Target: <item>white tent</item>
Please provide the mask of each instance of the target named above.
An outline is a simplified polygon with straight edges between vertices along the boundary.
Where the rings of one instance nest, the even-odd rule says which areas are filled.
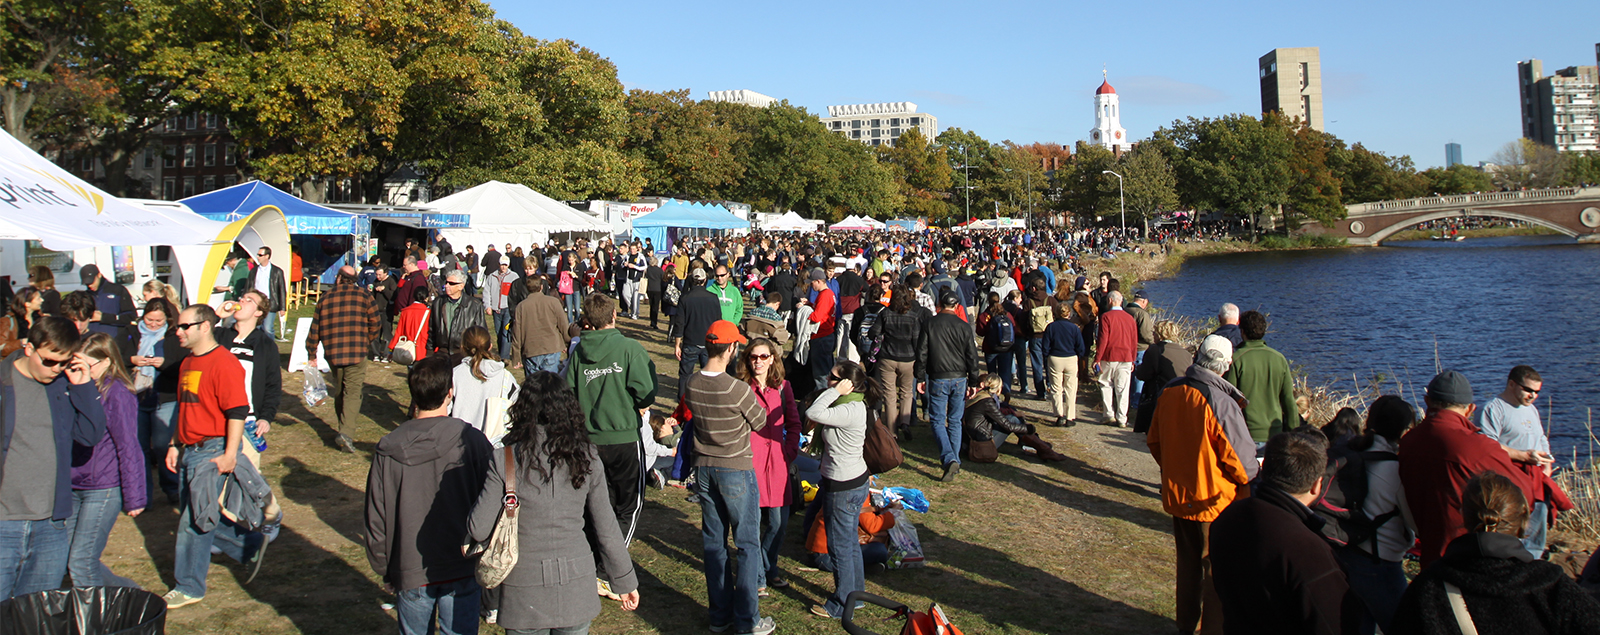
[[[790,211],[764,226],[762,231],[794,231],[804,233],[814,232],[817,224],[801,217],[794,211]]]
[[[470,227],[438,230],[458,249],[475,244],[481,253],[484,244],[528,246],[535,242],[543,244],[554,234],[569,233],[610,235],[612,229],[609,224],[522,185],[491,181],[434,201],[425,206],[441,213],[470,215]]]
[[[866,220],[851,215],[839,222],[829,226],[829,231],[869,231],[875,229],[871,223]]]
[[[0,134],[0,218],[6,225],[0,232],[12,238],[38,239],[48,249],[64,251],[108,245],[132,246],[201,244],[214,241],[224,224],[189,215],[165,214],[129,204],[91,185],[49,161],[8,134]]]
[[[877,220],[870,217],[866,217],[857,217],[857,219],[869,225],[875,229],[880,230],[885,229],[886,223]]]

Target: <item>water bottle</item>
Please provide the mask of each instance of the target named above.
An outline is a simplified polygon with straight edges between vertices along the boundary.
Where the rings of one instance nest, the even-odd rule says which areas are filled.
[[[267,448],[267,443],[265,439],[257,433],[256,419],[252,416],[246,418],[245,423],[245,429],[246,437],[252,445],[256,448],[257,452],[264,452]]]

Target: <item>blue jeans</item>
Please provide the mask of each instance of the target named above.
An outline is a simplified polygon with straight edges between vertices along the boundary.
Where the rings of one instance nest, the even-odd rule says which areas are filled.
[[[1020,336],[1015,340],[1011,353],[1015,361],[1015,373],[1019,382],[1017,387],[1025,392],[1028,374],[1029,346],[1029,340]]]
[[[1138,396],[1142,394],[1144,382],[1133,375],[1131,382],[1131,389],[1130,393],[1133,397],[1134,402],[1137,403],[1139,398]],[[1136,354],[1136,359],[1134,365],[1135,369],[1141,364],[1145,355],[1146,350],[1139,350]]]
[[[576,322],[581,315],[582,294],[577,292],[569,294],[564,294],[564,301],[569,321]]]
[[[531,356],[524,359],[523,366],[525,373],[531,373],[537,371],[546,371],[554,373],[559,373],[560,363],[560,353],[550,353],[550,354]]]
[[[1367,635],[1374,633],[1374,626],[1388,631],[1407,586],[1404,570],[1401,562],[1379,561],[1353,546],[1334,550],[1336,558],[1347,576],[1350,588],[1362,602],[1366,609],[1361,618],[1360,632]]]
[[[477,634],[479,625],[479,608],[482,590],[473,576],[459,580],[403,590],[397,594],[396,610],[398,618],[399,630],[402,635],[432,635],[435,631],[437,617],[437,631],[445,635]]]
[[[851,592],[864,590],[864,566],[858,537],[859,517],[868,494],[867,485],[863,484],[853,489],[825,492],[826,500],[824,510],[828,549],[828,557],[833,568],[835,590],[823,606],[831,617],[838,619],[842,617],[846,600]]]
[[[59,588],[67,569],[70,534],[65,521],[55,521],[47,518],[42,520],[0,521],[0,599],[4,599]]]
[[[74,587],[108,586],[139,587],[131,580],[114,574],[100,560],[111,531],[122,509],[122,499],[120,486],[103,489],[73,491],[73,511],[67,522],[67,528],[71,535],[68,564]]]
[[[509,327],[513,316],[512,307],[500,310],[493,314],[493,323],[494,333],[498,343],[498,348],[501,359],[510,359],[510,353],[511,335]]]
[[[700,466],[695,468],[696,487],[702,512],[703,571],[706,578],[710,621],[713,626],[733,625],[734,633],[751,632],[759,618],[757,588],[763,566],[759,532],[759,492],[754,471]],[[731,555],[726,544],[731,534],[734,543]]]
[[[787,506],[758,508],[760,514],[762,565],[758,588],[765,588],[772,579],[779,578],[781,573],[778,567],[780,551],[784,541],[789,510]]]
[[[959,461],[967,383],[966,377],[953,379],[929,379],[927,385],[929,420],[940,449],[942,466]]]
[[[1012,390],[1014,356],[1010,351],[1003,353],[992,353],[986,356],[986,364],[989,372],[998,374],[1002,380],[1002,390],[1004,394],[1010,394]]]
[[[1045,356],[1045,349],[1042,337],[1036,337],[1029,340],[1029,356],[1031,361],[1035,390],[1035,396],[1043,400],[1046,394],[1046,373],[1044,360]],[[1023,381],[1026,383],[1026,376]]]
[[[577,626],[543,629],[531,629],[527,630],[513,629],[506,629],[506,635],[587,635],[591,622],[585,622]]]
[[[863,570],[877,564],[887,564],[890,555],[886,543],[875,542],[859,546],[863,565]],[[835,569],[831,557],[825,553],[812,554],[812,565],[819,570],[832,573]]]
[[[192,513],[190,499],[192,492],[191,481],[204,463],[222,455],[226,444],[222,437],[214,437],[184,451],[179,460],[180,497],[179,502],[181,513],[176,539],[175,566],[175,589],[192,598],[203,598],[207,591],[207,576],[211,560],[211,550],[214,544],[226,555],[242,562],[246,559],[247,553],[260,543],[260,534],[243,531],[223,518],[211,532],[200,532]],[[240,453],[238,461],[247,461]]]
[[[1541,558],[1546,548],[1548,523],[1548,505],[1544,502],[1535,502],[1528,520],[1522,541],[1525,548],[1532,554],[1535,559]]]
[[[679,362],[679,370],[678,393],[680,398],[685,395],[687,382],[692,376],[697,367],[703,367],[709,358],[706,348],[700,345],[681,344],[681,358]]]
[[[837,333],[811,339],[810,344],[808,363],[815,389],[819,391],[828,389],[828,380],[836,360]]]
[[[280,313],[276,312],[266,312],[260,323],[260,328],[264,330],[271,336],[278,339],[281,329],[279,323]]]
[[[157,487],[171,499],[176,499],[179,488],[177,473],[168,470],[165,466],[165,457],[173,435],[177,406],[176,400],[159,404],[141,405],[138,420],[138,436],[141,447],[145,448],[146,462],[155,475],[147,481],[147,490],[152,498]]]

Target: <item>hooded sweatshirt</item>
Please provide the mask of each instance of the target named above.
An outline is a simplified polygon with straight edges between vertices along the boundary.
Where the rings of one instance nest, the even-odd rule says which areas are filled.
[[[487,408],[489,399],[498,397],[507,400],[496,407],[503,409],[516,399],[519,387],[515,378],[506,370],[503,362],[486,358],[479,363],[479,369],[486,379],[481,381],[474,377],[470,365],[473,358],[467,357],[453,369],[453,386],[456,392],[451,407],[451,416],[464,420],[479,431],[483,431],[489,415]],[[489,441],[498,446],[500,434]]]
[[[614,327],[582,332],[578,345],[570,357],[567,374],[584,414],[591,439],[596,445],[613,445],[639,442],[639,409],[652,405],[657,390],[655,366],[641,345],[625,336]]]
[[[378,444],[368,476],[365,516],[365,543],[370,567],[398,591],[474,576],[476,559],[463,556],[461,548],[468,534],[468,519],[482,491],[492,460],[492,447],[483,434],[462,420],[448,416],[409,420],[382,438]]]

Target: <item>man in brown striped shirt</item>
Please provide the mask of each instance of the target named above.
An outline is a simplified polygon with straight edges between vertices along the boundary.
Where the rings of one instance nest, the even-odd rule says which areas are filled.
[[[377,308],[370,294],[355,285],[356,272],[352,266],[345,266],[340,269],[333,289],[322,297],[317,304],[306,344],[308,357],[314,368],[318,343],[322,344],[325,357],[332,371],[328,390],[333,396],[338,426],[337,446],[345,453],[355,452],[353,441],[346,431],[358,417],[365,382],[367,343],[378,336],[379,328]]]
[[[706,334],[708,360],[702,370],[686,381],[684,399],[692,415],[695,457],[695,483],[702,508],[702,538],[711,630],[720,633],[732,627],[735,633],[765,635],[776,629],[772,618],[759,617],[757,590],[760,567],[759,491],[753,466],[750,434],[766,425],[767,415],[749,385],[726,373],[739,343],[747,342],[733,322],[718,320],[711,325]],[[725,538],[731,534],[738,557],[730,560]]]

